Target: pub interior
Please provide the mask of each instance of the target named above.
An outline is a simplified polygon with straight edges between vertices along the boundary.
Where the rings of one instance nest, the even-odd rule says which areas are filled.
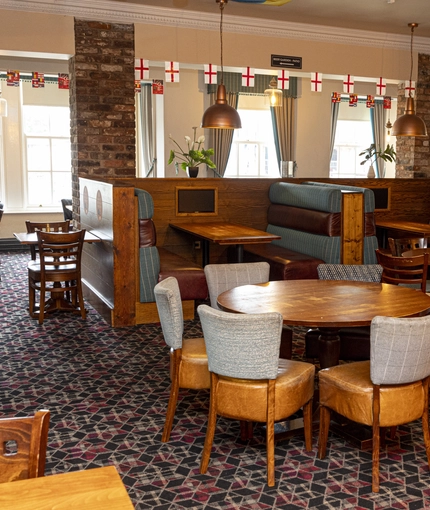
[[[316,365],[311,448],[301,432],[288,432],[289,422],[283,422],[275,436],[275,483],[266,483],[266,429],[256,426],[248,437],[239,423],[219,417],[208,472],[199,472],[209,406],[209,386],[181,388],[170,443],[161,440],[170,392],[169,358],[154,292],[156,282],[172,276],[179,280],[186,338],[204,336],[197,307],[210,305],[203,266],[269,261],[271,280],[318,279],[317,264],[376,265],[375,248],[388,251],[388,238],[430,237],[430,201],[429,136],[389,136],[393,124],[404,112],[413,77],[416,113],[430,129],[430,18],[423,0],[412,0],[406,13],[400,1],[365,0],[362,6],[346,7],[346,22],[340,22],[330,9],[340,8],[336,0],[330,0],[326,15],[312,1],[249,2],[231,0],[224,5],[221,50],[227,87],[241,74],[255,72],[255,88],[242,86],[235,96],[244,127],[250,111],[263,110],[264,88],[280,70],[272,57],[300,59],[300,65],[289,69],[290,90],[284,90],[286,143],[277,149],[275,170],[240,171],[230,164],[224,130],[200,128],[203,114],[214,99],[214,88],[205,82],[205,64],[220,65],[219,0],[108,0],[87,5],[80,2],[0,2],[0,126],[0,202],[3,206],[0,227],[0,288],[7,304],[0,336],[2,357],[8,367],[3,379],[0,418],[27,416],[44,407],[51,411],[45,478],[66,472],[115,465],[134,508],[426,508],[430,503],[428,492],[429,471],[420,420],[391,425],[387,441],[381,439],[380,481],[376,491],[371,449],[330,429],[327,456],[318,458],[318,369],[331,367],[305,355],[306,321],[286,322],[281,338],[293,345],[280,358]],[[25,220],[51,223],[65,219],[60,199],[71,199],[73,229],[84,229],[98,240],[83,244],[82,282],[87,314],[48,313],[40,326],[28,313],[27,265],[30,250],[13,235],[25,231]],[[381,105],[383,145],[392,144],[397,154],[395,162],[378,162],[377,177],[367,177],[367,167],[354,161],[355,172],[339,171],[341,142],[333,137],[347,121],[369,119],[369,101]],[[67,412],[60,396],[72,391],[77,371],[48,397],[50,381],[42,388],[28,373],[25,351],[56,359],[58,348],[66,350],[64,372],[81,355],[85,366],[81,388],[90,378],[112,383],[112,392],[99,393],[107,402],[87,406],[93,386],[81,390],[82,400],[71,398]],[[215,169],[201,164],[197,178],[192,178],[176,164],[168,164],[172,147],[193,134],[204,135],[204,148],[214,148]],[[36,131],[40,119],[30,108],[62,107],[70,114],[70,133]],[[259,238],[245,238],[244,230],[229,239],[194,235],[186,226],[211,224],[220,229],[231,224],[259,231]],[[322,229],[339,238],[334,259],[322,256],[316,239]],[[426,315],[430,309],[430,295],[420,294],[420,309],[397,317]],[[46,148],[52,152],[51,171],[36,161]],[[4,496],[0,485],[0,508],[19,508]],[[95,418],[105,413],[113,428],[104,429]],[[110,348],[113,362],[106,370],[97,365],[97,351],[108,366]],[[87,459],[73,455],[92,440]],[[117,387],[113,363],[128,383]],[[119,445],[116,454],[98,455],[109,444]],[[42,392],[42,396],[21,402],[18,395]],[[149,75],[136,80],[139,65],[148,66]],[[353,93],[345,92],[345,76],[355,81]],[[129,394],[130,411],[124,411],[120,395]],[[178,81],[165,66],[179,63]],[[412,46],[409,22],[418,22]],[[55,377],[64,377],[60,354]],[[323,88],[311,89],[317,72]],[[285,209],[293,219],[276,222]],[[71,172],[60,160],[70,154]],[[321,205],[338,199],[339,209]],[[79,409],[94,414],[83,421]],[[378,94],[377,83],[383,79],[385,89]],[[369,327],[370,321],[364,320],[353,325]],[[160,266],[149,276],[154,259]],[[387,22],[402,19],[402,27]],[[127,365],[124,356],[139,362]],[[343,96],[336,111],[336,95]],[[236,147],[254,143],[244,139]],[[121,508],[117,502],[103,508]]]

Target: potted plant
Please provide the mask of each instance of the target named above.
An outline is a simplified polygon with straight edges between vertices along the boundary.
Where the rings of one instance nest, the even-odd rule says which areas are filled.
[[[168,164],[171,164],[175,159],[179,160],[181,168],[186,172],[188,168],[188,175],[191,177],[197,177],[198,171],[198,166],[203,163],[213,169],[216,167],[211,158],[214,153],[214,149],[204,149],[202,146],[205,140],[203,135],[196,139],[196,131],[197,127],[193,127],[194,135],[192,141],[189,136],[185,136],[185,140],[187,145],[187,150],[183,150],[181,146],[170,136],[170,138],[177,148],[176,150],[171,150]]]
[[[359,156],[365,156],[363,161],[359,162],[362,165],[370,161],[370,165],[368,175],[368,177],[373,178],[375,177],[375,173],[372,165],[376,162],[377,158],[380,158],[386,162],[394,162],[396,159],[396,153],[394,149],[393,145],[387,144],[387,146],[383,151],[381,148],[377,149],[375,144],[373,143],[366,149],[359,154]]]

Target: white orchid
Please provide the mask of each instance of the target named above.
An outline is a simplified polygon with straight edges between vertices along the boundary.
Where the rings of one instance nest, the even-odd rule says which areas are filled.
[[[205,149],[201,147],[205,140],[204,135],[199,136],[196,141],[196,133],[197,127],[193,127],[194,135],[193,140],[188,136],[184,137],[188,148],[187,152],[184,152],[180,145],[175,141],[170,134],[170,138],[179,150],[171,150],[168,164],[170,164],[176,159],[182,161],[180,164],[182,169],[186,171],[187,167],[196,167],[203,163],[212,168],[217,168],[210,158],[214,153],[214,149]]]

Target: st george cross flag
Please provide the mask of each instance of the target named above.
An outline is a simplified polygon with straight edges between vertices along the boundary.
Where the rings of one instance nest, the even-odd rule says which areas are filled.
[[[242,76],[242,86],[247,87],[254,87],[255,73],[255,69],[253,68],[247,67],[243,69]]]
[[[45,82],[44,73],[34,72],[32,72],[32,88],[44,88]]]
[[[278,73],[277,88],[280,89],[289,89],[289,71],[281,70],[279,70]]]
[[[165,78],[166,82],[172,83],[176,83],[180,81],[179,78],[179,62],[167,61],[165,63]]]
[[[140,80],[138,81],[150,79],[149,78],[149,60],[139,59],[135,59],[135,80]]]
[[[217,66],[215,65],[209,64],[205,64],[204,67],[204,83],[207,84],[217,84]]]
[[[377,80],[376,85],[376,94],[380,96],[382,96],[385,94],[386,90],[386,80],[381,77]]]
[[[321,92],[322,90],[322,73],[311,73],[311,91],[316,92]]]
[[[354,92],[354,76],[353,78],[350,74],[344,76],[343,85],[343,92],[347,93],[349,94]]]
[[[7,73],[7,86],[10,86],[19,87],[20,81],[20,72],[17,70],[8,70]]]
[[[409,80],[405,82],[405,97],[415,97],[415,81],[409,81]]]

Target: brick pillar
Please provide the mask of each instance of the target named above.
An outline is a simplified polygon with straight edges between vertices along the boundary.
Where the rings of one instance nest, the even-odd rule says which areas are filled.
[[[134,25],[107,23],[75,19],[75,55],[69,60],[72,167],[72,179],[74,214],[79,218],[79,176],[135,177],[136,164],[134,66]]]
[[[396,177],[401,178],[430,178],[430,167],[429,163],[430,149],[429,138],[397,137],[396,150],[397,154],[396,171]],[[418,80],[416,84],[416,89],[415,104],[416,114],[423,119],[426,124],[428,132],[430,133],[430,55],[418,54]],[[404,84],[399,87],[397,113],[398,117],[404,114],[406,103]]]

